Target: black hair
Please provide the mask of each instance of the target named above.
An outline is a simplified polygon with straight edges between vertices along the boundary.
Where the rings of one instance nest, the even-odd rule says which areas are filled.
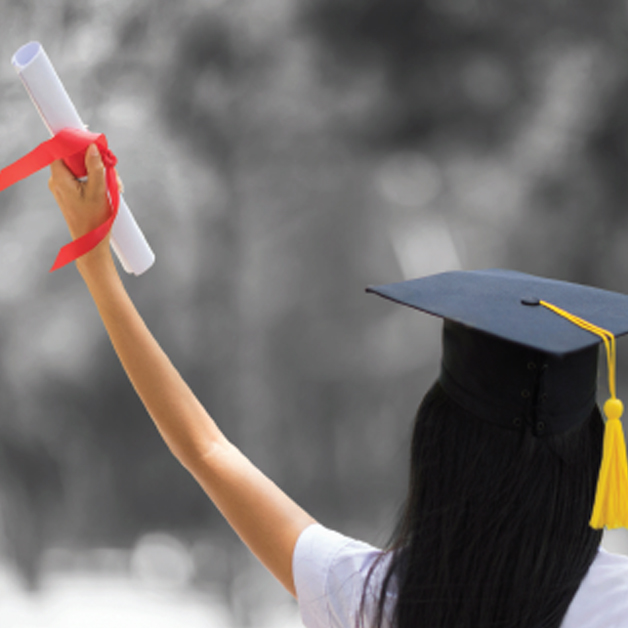
[[[386,555],[390,561],[375,601],[374,627],[383,626],[386,600],[394,590],[396,598],[392,620],[394,628],[557,628],[597,553],[602,533],[588,526],[602,453],[603,423],[597,406],[585,422],[557,436],[534,437],[528,430],[517,431],[498,428],[471,415],[449,398],[437,382],[425,397],[417,413],[412,440],[409,489],[403,510]],[[362,626],[364,616],[373,568],[365,586],[361,604]]]

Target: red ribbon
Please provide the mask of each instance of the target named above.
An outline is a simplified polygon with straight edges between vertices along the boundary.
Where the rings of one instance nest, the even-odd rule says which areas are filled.
[[[106,221],[94,229],[62,247],[58,253],[50,272],[68,264],[90,251],[104,239],[111,229],[117,215],[120,199],[119,187],[115,167],[118,158],[109,150],[106,135],[70,128],[62,130],[49,140],[42,143],[32,151],[9,166],[0,171],[0,192],[19,181],[42,169],[58,159],[62,159],[66,165],[77,178],[86,176],[85,155],[87,149],[92,143],[97,145],[105,167],[110,214]]]

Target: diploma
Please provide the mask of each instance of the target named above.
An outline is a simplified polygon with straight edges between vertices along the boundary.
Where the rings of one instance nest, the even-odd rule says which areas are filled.
[[[64,128],[87,129],[82,121],[42,46],[39,42],[33,41],[20,48],[12,58],[12,63],[32,100],[49,132],[54,135]],[[118,213],[111,231],[111,245],[126,272],[140,275],[154,263],[155,257],[153,252],[121,195]]]

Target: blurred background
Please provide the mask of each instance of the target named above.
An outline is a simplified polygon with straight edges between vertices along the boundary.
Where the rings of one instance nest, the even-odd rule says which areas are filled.
[[[153,332],[222,427],[252,460],[323,523],[376,544],[387,540],[405,489],[407,442],[416,405],[438,372],[440,323],[364,294],[364,287],[444,270],[504,267],[628,292],[628,9],[625,1],[500,0],[48,0],[0,0],[0,165],[7,165],[48,137],[9,60],[29,40],[40,39],[84,120],[95,130],[105,132],[119,160],[127,201],[157,255],[156,265],[143,276],[126,278],[128,288]],[[299,627],[295,605],[249,556],[196,485],[165,448],[118,365],[86,291],[73,267],[47,274],[68,234],[41,172],[0,195],[0,622],[4,626],[132,626]],[[628,389],[628,352],[619,345],[619,391]],[[607,547],[628,553],[628,539],[620,533],[605,538]]]

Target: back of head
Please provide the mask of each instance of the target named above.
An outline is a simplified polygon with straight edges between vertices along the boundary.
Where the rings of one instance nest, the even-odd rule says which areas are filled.
[[[393,542],[393,556],[388,584],[395,578],[398,591],[395,627],[419,626],[469,628],[558,626],[597,552],[602,533],[588,526],[601,456],[603,424],[597,407],[582,424],[565,433],[540,439],[525,431],[502,430],[470,414],[453,401],[437,383],[425,397],[418,413],[413,437],[410,487],[404,512]]]

